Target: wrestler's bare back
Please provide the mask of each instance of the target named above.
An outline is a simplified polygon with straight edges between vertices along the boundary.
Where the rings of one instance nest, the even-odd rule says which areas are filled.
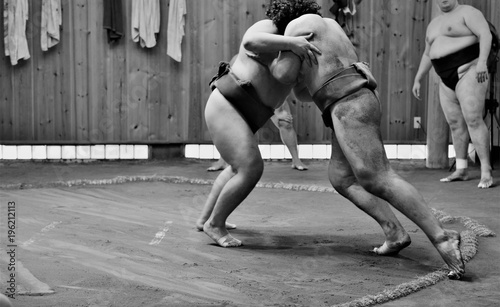
[[[292,21],[286,28],[285,35],[295,36],[315,33],[310,42],[323,51],[321,55],[317,55],[318,65],[311,66],[303,64],[301,67],[299,81],[303,79],[304,84],[312,95],[318,89],[335,73],[353,63],[358,61],[355,49],[343,30],[335,20],[328,18],[324,18],[318,15],[308,14],[300,17]]]
[[[438,59],[463,49],[479,41],[478,39],[466,24],[466,19],[475,8],[465,5],[461,5],[453,11],[439,16],[433,19],[427,28],[426,39],[429,45],[428,56],[432,59]]]

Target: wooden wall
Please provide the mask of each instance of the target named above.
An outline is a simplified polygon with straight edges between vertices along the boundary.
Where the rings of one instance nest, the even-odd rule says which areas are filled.
[[[264,6],[269,0],[187,0],[186,32],[182,45],[182,63],[176,62],[166,55],[167,37],[168,0],[161,0],[161,27],[157,45],[151,49],[144,49],[130,39],[131,0],[123,0],[125,36],[116,44],[109,44],[103,25],[103,0],[62,0],[63,18],[60,43],[45,53],[40,50],[41,1],[29,0],[30,8],[27,34],[31,58],[14,66],[10,65],[9,58],[2,56],[0,62],[0,143],[32,144],[69,143],[75,144],[102,143],[207,143],[211,140],[203,119],[203,110],[210,91],[207,85],[219,61],[230,59],[237,51],[240,40],[245,30],[256,21],[264,18]],[[359,6],[357,14],[345,21],[354,31],[354,39],[361,59],[370,62],[373,72],[379,83],[383,112],[382,130],[383,138],[389,142],[424,142],[427,113],[427,101],[417,101],[411,94],[411,88],[424,47],[424,34],[432,12],[433,0],[363,0]],[[313,104],[295,101],[291,106],[300,143],[328,143],[331,132],[324,128],[318,111]],[[480,8],[495,24],[499,24],[499,6],[491,0],[466,1]],[[280,143],[279,132],[269,122],[259,133],[261,143]],[[329,0],[319,0],[324,17],[332,17],[329,9],[334,3]],[[414,116],[421,116],[424,129],[413,129]],[[3,40],[0,40],[0,49],[4,50]]]
[[[124,20],[125,36],[116,44],[108,45],[106,32],[103,28],[103,0],[62,0],[63,21],[61,43],[45,52],[40,49],[41,1],[31,0],[27,33],[31,58],[14,66],[10,65],[9,58],[2,56],[0,64],[0,140],[27,143],[175,143],[211,141],[201,115],[209,93],[208,82],[215,72],[219,60],[230,59],[236,51],[241,37],[245,30],[257,20],[264,18],[263,1],[243,0],[187,0],[186,35],[182,44],[183,58],[180,64],[166,55],[167,45],[167,33],[168,1],[161,1],[161,27],[157,45],[150,49],[144,49],[132,41],[130,32],[131,0],[124,0]],[[1,39],[0,48],[5,49]]]

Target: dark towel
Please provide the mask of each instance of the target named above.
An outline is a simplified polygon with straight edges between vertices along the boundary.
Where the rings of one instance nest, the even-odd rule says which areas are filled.
[[[124,33],[123,29],[123,25],[122,0],[104,0],[104,20],[103,24],[105,29],[107,29],[108,37],[108,42],[110,43],[118,41],[122,37]]]

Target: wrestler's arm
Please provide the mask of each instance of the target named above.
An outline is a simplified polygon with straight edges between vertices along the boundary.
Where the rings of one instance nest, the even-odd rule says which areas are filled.
[[[273,62],[270,66],[270,70],[273,77],[283,84],[287,84],[291,85],[299,82],[298,78],[300,73],[302,62],[297,55],[292,52],[288,51],[282,51],[279,55]]]
[[[276,28],[271,20],[261,20],[249,28],[245,34],[242,40],[243,47],[247,50],[257,54],[262,53],[274,53],[284,50],[288,50],[292,52],[302,59],[308,59],[309,61],[317,63],[313,53],[314,52],[321,54],[317,48],[307,41],[313,36],[309,33],[301,36],[287,36],[279,35]]]
[[[425,49],[420,62],[419,67],[414,80],[414,84],[412,90],[413,95],[418,99],[420,99],[420,83],[423,77],[429,72],[432,67],[432,63],[430,58],[429,56],[430,44],[428,40],[426,35],[425,44]]]
[[[428,73],[432,67],[432,63],[429,54],[431,46],[429,40],[428,41],[428,36],[426,33],[425,43],[425,47],[420,63],[415,79],[419,80],[423,79],[421,78]]]
[[[273,62],[270,68],[272,74],[279,82],[286,84],[291,84],[302,83],[299,79],[303,59],[292,52],[282,51],[279,55]],[[313,33],[313,29],[309,29],[304,22],[300,22],[301,19],[297,19],[290,22],[286,28],[285,33],[285,37],[294,37],[309,33]],[[296,94],[300,93],[302,89],[301,88],[297,88]]]
[[[291,85],[295,84],[293,91],[295,95],[299,100],[303,102],[307,102],[312,101],[312,97],[310,95],[305,83],[302,78],[301,70],[302,62],[293,52],[287,51],[281,51],[280,54],[273,62],[270,66],[270,70],[273,77],[283,84],[287,84]]]
[[[480,52],[476,70],[478,75],[477,77],[479,82],[484,82],[487,78],[487,60],[490,52],[491,46],[492,37],[489,26],[485,18],[481,12],[473,7],[469,7],[468,12],[464,16],[465,23],[470,30],[478,37],[480,45]]]

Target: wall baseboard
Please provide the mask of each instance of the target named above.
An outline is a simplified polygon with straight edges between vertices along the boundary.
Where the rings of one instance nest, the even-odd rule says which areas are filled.
[[[125,160],[150,159],[150,145],[0,145],[0,160]]]
[[[417,144],[386,144],[384,146],[388,159],[421,159],[423,160],[427,158],[427,145]],[[207,144],[185,144],[185,157],[195,159],[219,159],[220,155],[215,146]],[[298,146],[300,159],[329,159],[331,154],[331,145],[325,144],[302,144]],[[291,155],[285,145],[258,145],[263,159],[291,159]],[[453,146],[449,144],[448,154],[450,158],[455,158],[455,153]],[[470,143],[469,150],[471,158],[475,157],[474,147]]]
[[[221,156],[214,145],[208,144],[168,144],[166,145],[0,145],[0,160],[127,160],[164,159],[178,158],[218,160]],[[427,159],[427,145],[417,144],[384,144],[388,159]],[[305,160],[309,159],[328,160],[331,154],[331,145],[325,144],[299,144],[298,149],[300,158]],[[279,144],[263,144],[258,146],[264,160],[270,160],[291,159],[291,155],[285,145]],[[469,144],[469,156],[474,162],[475,158],[474,146]],[[448,155],[450,159],[455,157],[453,146],[449,145]]]

